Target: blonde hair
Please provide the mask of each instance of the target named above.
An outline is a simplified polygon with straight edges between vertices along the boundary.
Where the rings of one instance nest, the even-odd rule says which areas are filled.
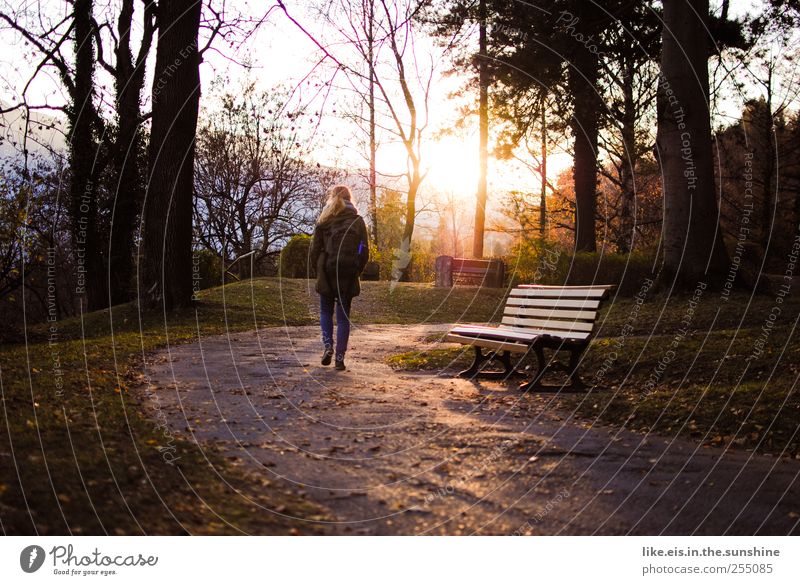
[[[346,202],[353,202],[353,197],[350,189],[345,185],[336,185],[329,189],[327,195],[327,201],[317,221],[318,225],[323,223],[332,217],[340,213],[345,208]]]

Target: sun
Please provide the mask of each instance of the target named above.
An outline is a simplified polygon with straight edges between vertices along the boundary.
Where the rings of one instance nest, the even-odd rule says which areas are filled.
[[[479,158],[477,141],[452,137],[446,137],[435,142],[430,143],[423,158],[423,167],[429,171],[426,180],[434,188],[447,192],[452,192],[465,199],[474,198],[479,175]]]

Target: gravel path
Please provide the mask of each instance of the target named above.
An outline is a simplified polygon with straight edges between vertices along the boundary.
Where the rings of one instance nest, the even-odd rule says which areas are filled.
[[[319,366],[320,344],[316,327],[293,327],[215,337],[155,354],[147,363],[151,386],[143,392],[153,415],[164,417],[174,432],[222,449],[226,456],[262,476],[272,486],[301,493],[328,511],[330,522],[308,519],[309,532],[356,534],[784,534],[800,532],[800,462],[671,441],[587,424],[552,406],[552,395],[522,395],[510,384],[470,381],[431,373],[409,374],[392,371],[384,362],[386,356],[421,346],[420,339],[443,326],[369,326],[354,329],[346,373]]]

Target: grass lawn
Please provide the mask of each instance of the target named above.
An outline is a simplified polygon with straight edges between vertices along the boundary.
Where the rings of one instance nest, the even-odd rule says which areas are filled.
[[[430,284],[410,283],[400,283],[392,289],[387,282],[362,282],[362,295],[355,300],[353,306],[353,321],[359,323],[420,324],[425,323],[452,323],[461,321],[482,322],[497,320],[501,317],[506,293],[505,289],[466,287],[460,287],[449,289],[437,288]]]
[[[212,451],[173,437],[144,414],[131,386],[145,382],[140,364],[144,354],[170,344],[190,342],[204,336],[271,326],[315,324],[316,298],[310,281],[266,278],[200,292],[196,307],[166,314],[148,313],[140,316],[135,306],[128,304],[58,322],[52,336],[47,324],[28,328],[27,343],[0,346],[0,391],[3,414],[0,427],[0,531],[12,534],[87,534],[274,533],[309,532],[308,524],[290,518],[295,514],[309,519],[321,513],[299,496],[259,482]],[[388,283],[367,283],[354,306],[358,322],[409,323],[489,320],[504,296],[501,290],[458,289],[445,292],[426,285],[400,284],[391,292]]]
[[[704,443],[752,449],[771,454],[800,457],[800,395],[796,385],[800,368],[800,347],[795,329],[800,313],[800,298],[787,298],[780,304],[771,296],[734,295],[728,302],[708,291],[693,308],[688,296],[653,296],[642,304],[630,299],[618,299],[607,305],[598,322],[597,337],[584,356],[581,371],[586,382],[595,382],[600,388],[592,393],[557,396],[556,404],[583,419],[669,436],[683,435]],[[398,369],[458,370],[470,364],[472,352],[451,344],[438,345],[431,338],[425,349],[391,356],[388,363]]]
[[[46,324],[28,328],[28,343],[0,346],[0,387],[3,411],[0,434],[0,530],[14,534],[53,534],[308,533],[310,527],[290,516],[319,517],[323,513],[301,497],[250,476],[217,453],[172,436],[144,413],[131,387],[144,382],[141,365],[142,355],[170,344],[190,342],[204,336],[260,327],[315,324],[317,311],[313,283],[303,280],[258,279],[200,292],[196,307],[166,314],[148,313],[141,316],[132,304],[57,322],[53,337]],[[686,322],[689,298],[654,296],[641,305],[627,298],[610,303],[601,316],[597,338],[586,355],[582,369],[587,380],[596,379],[607,390],[555,398],[559,404],[581,418],[670,435],[685,435],[703,442],[800,456],[800,400],[795,386],[800,362],[800,348],[793,330],[800,312],[800,301],[787,298],[766,334],[764,328],[776,303],[774,298],[736,296],[726,303],[708,292],[693,311],[686,333],[676,342],[676,333]],[[364,283],[362,295],[354,302],[354,319],[359,323],[496,322],[504,300],[504,290],[467,288],[439,289],[423,284]],[[393,367],[411,369],[456,369],[469,362],[469,350],[429,340],[425,350],[391,357]]]

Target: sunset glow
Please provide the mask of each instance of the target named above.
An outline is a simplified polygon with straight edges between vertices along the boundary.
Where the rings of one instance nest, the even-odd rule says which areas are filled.
[[[424,165],[430,169],[426,179],[433,188],[456,193],[459,197],[472,198],[475,194],[479,172],[479,161],[477,144],[473,144],[473,140],[462,140],[450,137],[431,143],[428,148],[428,155]]]

